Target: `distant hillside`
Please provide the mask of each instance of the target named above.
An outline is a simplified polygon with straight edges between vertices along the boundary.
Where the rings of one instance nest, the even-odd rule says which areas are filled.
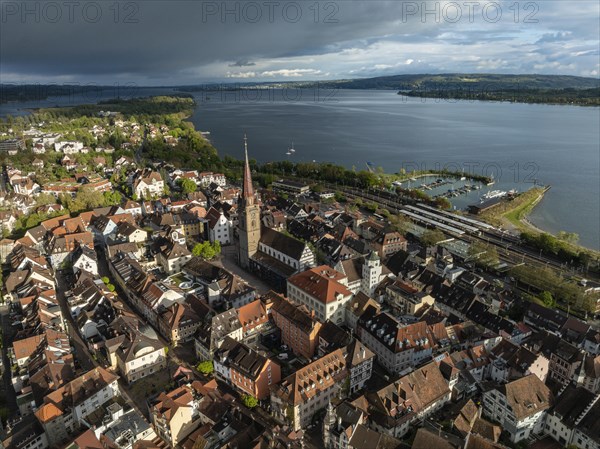
[[[318,85],[349,89],[381,89],[405,91],[420,90],[426,91],[446,88],[450,90],[487,90],[496,91],[521,89],[525,90],[560,89],[591,89],[600,87],[600,80],[596,78],[590,78],[560,75],[513,75],[491,74],[442,74],[436,75],[420,74],[418,75],[400,75],[370,78],[319,82]]]
[[[490,101],[505,101],[526,103],[569,104],[588,106],[600,106],[600,79],[561,75],[514,75],[492,74],[416,74],[414,75],[397,75],[371,78],[324,81],[312,81],[245,83],[214,85],[188,86],[179,87],[176,89],[185,92],[231,89],[275,88],[338,89],[358,89],[395,90],[402,95],[414,97]]]

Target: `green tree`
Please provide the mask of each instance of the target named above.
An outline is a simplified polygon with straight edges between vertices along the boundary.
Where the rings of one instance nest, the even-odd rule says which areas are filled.
[[[196,192],[197,188],[197,184],[192,180],[187,178],[179,178],[178,183],[184,195],[187,195],[191,193]]]
[[[217,240],[213,243],[206,241],[205,242],[197,243],[192,250],[192,254],[197,257],[201,257],[201,258],[206,260],[210,260],[216,257],[221,252],[221,248],[220,244]]]
[[[547,307],[551,307],[555,306],[556,303],[552,295],[549,291],[544,291],[540,293],[538,297]]]
[[[116,191],[112,190],[114,191],[108,191],[103,193],[104,201],[104,205],[107,206],[118,205],[120,204],[122,200],[122,196],[120,192]]]
[[[45,193],[40,193],[36,198],[36,206],[42,206],[50,204],[54,204],[56,203],[56,199],[53,194]]]
[[[468,251],[469,257],[475,260],[477,265],[485,267],[491,267],[499,263],[499,259],[496,247],[479,242],[474,242],[476,243],[471,244]]]
[[[205,375],[209,375],[213,373],[214,369],[213,361],[211,360],[207,360],[199,363],[196,367],[199,372]]]
[[[564,241],[572,244],[576,244],[579,240],[579,236],[577,233],[573,233],[564,231],[560,231],[557,235],[557,238]]]
[[[258,400],[254,397],[250,395],[243,395],[242,398],[242,402],[245,406],[249,408],[253,408],[257,406],[258,404]]]
[[[445,235],[440,230],[434,229],[432,230],[427,230],[421,235],[420,240],[424,245],[429,246],[433,246],[442,241],[446,239]]]
[[[103,193],[95,190],[86,186],[85,186],[79,190],[74,199],[68,208],[72,212],[79,212],[89,210],[100,207],[104,206],[105,199]]]

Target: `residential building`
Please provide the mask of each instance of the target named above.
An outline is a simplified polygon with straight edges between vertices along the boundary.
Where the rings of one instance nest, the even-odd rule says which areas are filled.
[[[287,285],[288,297],[294,302],[298,304],[304,304],[309,310],[314,311],[316,317],[322,322],[330,320],[338,324],[343,323],[345,316],[345,307],[352,296],[352,292],[346,287],[346,276],[326,265],[322,265],[297,274],[287,279]]]
[[[235,341],[227,336],[220,348],[215,352],[214,359],[215,371],[216,375],[232,385],[243,394],[247,394],[259,400],[263,400],[270,396],[270,387],[280,382],[281,377],[281,373],[279,365],[241,342]]]
[[[301,183],[289,180],[282,180],[274,181],[272,184],[273,191],[288,194],[295,196],[306,194],[310,193],[310,186],[306,184]]]
[[[386,293],[388,300],[393,306],[396,312],[402,315],[415,315],[420,308],[428,305],[431,306],[436,300],[428,293],[420,288],[412,282],[404,279],[398,279],[386,287]]]
[[[334,408],[331,402],[328,404],[326,413],[323,422],[323,440],[324,444],[327,449],[346,449],[350,440],[360,425],[366,424],[367,420],[366,413],[361,410],[347,401],[344,401]]]
[[[553,404],[553,395],[545,384],[534,373],[522,378],[494,388],[483,393],[484,415],[499,423],[510,436],[511,442],[517,442],[529,438],[534,434],[540,434],[543,430],[546,412]]]
[[[370,308],[359,318],[357,333],[362,342],[378,356],[378,362],[392,374],[398,374],[410,367],[415,366],[431,358],[438,347],[444,347],[450,343],[445,327],[440,323],[430,326],[425,322],[421,322],[405,325],[400,324],[395,318],[387,313],[376,314],[375,310]]]
[[[553,407],[547,411],[543,433],[550,436],[564,447],[574,445],[582,449],[596,449],[600,447],[600,402],[597,395],[581,387],[569,385],[561,389]]]
[[[436,363],[432,362],[416,370],[368,396],[370,414],[371,428],[375,430],[397,438],[403,437],[415,423],[421,421],[442,408],[450,400],[451,394],[449,386]]]
[[[209,241],[213,242],[217,241],[222,245],[228,245],[232,242],[231,227],[232,224],[223,211],[212,207],[207,212],[205,219],[207,224]]]
[[[117,370],[129,384],[158,372],[167,366],[167,360],[165,348],[151,327],[142,323],[136,318],[123,315],[110,324],[110,338],[106,338],[105,345],[112,369]]]
[[[232,338],[233,340],[242,341],[243,337],[243,327],[235,309],[229,309],[229,310],[213,316],[202,324],[199,328],[195,340],[195,349],[197,357],[202,361],[212,359],[214,353],[223,343],[226,337]]]
[[[99,366],[85,373],[57,390],[50,393],[45,397],[44,402],[35,413],[35,415],[47,434],[49,446],[55,446],[69,441],[69,437],[84,425],[85,418],[104,404],[120,394],[117,376]]]
[[[359,341],[354,341],[347,347],[338,349],[301,368],[283,380],[271,390],[271,400],[272,414],[290,423],[291,427],[296,431],[309,425],[312,418],[319,410],[326,408],[332,399],[337,396],[343,397],[349,393],[351,388],[358,389],[371,377],[373,360],[373,355]]]
[[[163,246],[161,246],[160,250],[156,255],[156,260],[166,273],[171,274],[182,271],[183,266],[193,257],[190,251],[184,246],[175,242],[169,241]]]
[[[237,308],[239,319],[243,329],[244,340],[248,345],[256,342],[260,336],[264,336],[270,333],[275,329],[272,325],[269,319],[269,309],[271,305],[267,299],[263,297]]]
[[[322,324],[315,317],[313,312],[312,315],[304,305],[295,305],[282,296],[271,291],[267,296],[272,302],[270,309],[270,315],[276,327],[280,329],[282,342],[288,346],[295,354],[311,360],[315,354],[318,344],[318,334]]]
[[[159,316],[158,320],[159,330],[163,336],[169,340],[172,344],[176,346],[181,343],[184,343],[191,340],[196,332],[202,321],[192,306],[187,302],[182,303],[175,303],[165,309]]]
[[[163,195],[164,189],[164,181],[159,173],[151,170],[152,169],[145,169],[138,172],[133,176],[131,181],[133,193],[140,199],[145,198],[159,197]]]
[[[176,447],[192,432],[200,425],[200,415],[198,411],[198,393],[192,386],[184,385],[168,393],[162,392],[153,402],[150,408],[150,419],[158,436],[172,448]]]

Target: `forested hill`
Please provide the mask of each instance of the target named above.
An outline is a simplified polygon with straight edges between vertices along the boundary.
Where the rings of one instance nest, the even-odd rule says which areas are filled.
[[[526,90],[530,89],[543,90],[570,89],[591,89],[600,87],[600,80],[596,78],[591,78],[562,75],[515,75],[493,74],[417,74],[413,75],[398,75],[370,78],[318,82],[319,85],[349,89],[381,89],[409,91],[416,90],[431,90],[445,88],[459,90],[481,90],[486,89],[496,91],[521,89]],[[294,83],[308,85],[317,83]]]
[[[507,101],[526,103],[571,104],[590,106],[600,106],[600,79],[562,75],[534,75],[474,74],[415,74],[413,75],[397,75],[371,78],[324,81],[303,81],[256,83],[218,84],[178,87],[177,90],[186,92],[231,89],[280,88],[333,89],[360,89],[395,90],[402,95],[414,97],[469,100]]]

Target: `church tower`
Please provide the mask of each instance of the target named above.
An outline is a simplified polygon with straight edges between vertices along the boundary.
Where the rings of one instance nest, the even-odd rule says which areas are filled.
[[[364,261],[362,269],[361,290],[367,295],[371,297],[374,294],[375,288],[379,283],[380,277],[381,279],[382,269],[381,262],[379,257],[375,251],[371,251],[367,259]]]
[[[326,410],[326,414],[323,420],[323,439],[325,448],[330,448],[332,445],[331,436],[331,432],[335,429],[336,417],[336,413],[330,400]]]
[[[250,269],[250,258],[257,252],[261,234],[260,209],[255,197],[253,189],[247,149],[247,139],[244,135],[245,159],[242,193],[239,206],[239,214],[238,233],[239,237],[238,244],[238,258],[240,266],[245,269]]]

